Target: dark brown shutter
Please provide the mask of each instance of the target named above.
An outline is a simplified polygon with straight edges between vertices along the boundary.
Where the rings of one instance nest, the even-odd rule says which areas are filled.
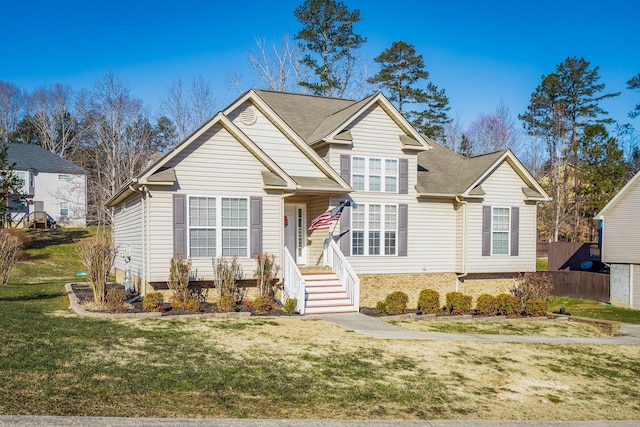
[[[519,252],[519,207],[511,207],[511,239],[510,246],[511,244],[510,253],[511,256],[518,256]]]
[[[183,258],[187,258],[187,206],[186,195],[182,194],[173,194],[173,245],[174,249],[173,253],[175,257]]]
[[[351,157],[350,155],[346,155],[342,154],[344,155],[340,155],[340,174],[343,179],[350,185],[351,185]]]
[[[398,207],[398,256],[407,256],[408,250],[407,251],[408,243],[408,204],[399,204]]]
[[[492,211],[492,206],[483,206],[482,231],[482,256],[491,256],[491,233]]]
[[[399,159],[399,194],[408,194],[408,159]]]
[[[263,226],[262,203],[262,197],[250,197],[250,257],[254,258],[262,252],[263,238]]]
[[[343,208],[340,219],[340,238],[339,242],[340,248],[342,252],[345,256],[351,256],[351,234],[349,232],[351,225],[351,207],[347,206]]]

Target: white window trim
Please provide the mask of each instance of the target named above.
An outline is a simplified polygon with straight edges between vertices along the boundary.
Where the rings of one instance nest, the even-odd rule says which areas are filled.
[[[61,181],[69,181],[70,179],[70,175],[68,174],[58,174],[58,180]]]
[[[214,195],[188,195],[187,198],[187,250],[189,258],[198,259],[208,259],[211,257],[204,257],[200,256],[196,257],[192,256],[191,251],[191,229],[201,229],[216,230],[216,253],[213,255],[217,258],[222,257],[222,230],[227,229],[244,229],[247,233],[247,251],[246,256],[238,256],[238,258],[245,259],[250,258],[251,250],[251,240],[250,231],[251,217],[250,219],[251,210],[249,197],[228,196]],[[216,226],[191,226],[190,203],[191,198],[198,198],[215,199],[216,207]],[[245,227],[222,227],[222,199],[239,199],[246,200],[247,212],[247,222]]]
[[[398,158],[389,158],[370,156],[351,155],[351,182],[352,184],[354,175],[362,175],[354,173],[354,158],[364,159],[364,189],[355,191],[374,192],[382,192],[398,194],[399,190],[399,176],[400,162]],[[373,191],[369,190],[369,183],[371,174],[370,171],[370,159],[380,160],[380,174],[372,176],[380,176],[380,191]],[[386,175],[386,161],[391,160],[396,162],[396,171],[395,175]],[[394,191],[386,191],[386,177],[396,177],[396,185]]]
[[[62,216],[69,216],[69,203],[65,201],[61,201],[59,204],[59,215]],[[62,213],[63,207],[65,204],[67,213],[65,214]]]
[[[505,206],[492,206],[491,213],[491,256],[510,256],[511,250],[511,226],[512,216],[511,207]],[[494,227],[495,222],[494,219],[494,213],[496,209],[507,209],[509,220],[508,226],[506,231],[502,230],[495,230]],[[507,249],[506,253],[502,253],[498,254],[494,253],[494,232],[499,233],[507,233]]]
[[[353,213],[351,216],[351,232],[358,231],[364,231],[364,252],[362,255],[354,253],[353,237],[351,235],[351,256],[360,257],[370,256],[373,257],[398,257],[398,248],[399,242],[398,238],[399,234],[398,230],[399,218],[399,205],[392,203],[358,203],[358,207],[364,207],[364,215],[365,219],[364,224],[364,229],[354,229],[353,224]],[[380,228],[375,230],[371,230],[369,226],[369,215],[370,211],[369,207],[372,205],[381,206],[380,215]],[[369,232],[371,231],[380,231],[380,254],[369,254]],[[395,231],[395,254],[386,254],[385,245],[385,233],[389,231]],[[386,212],[387,206],[394,206],[396,210],[396,225],[394,229],[386,229]]]

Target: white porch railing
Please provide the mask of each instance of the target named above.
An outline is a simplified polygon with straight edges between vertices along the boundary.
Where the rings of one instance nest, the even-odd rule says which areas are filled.
[[[297,309],[300,314],[303,315],[305,311],[305,282],[300,271],[299,270],[295,261],[285,246],[284,251],[283,280],[284,283],[283,288],[282,303],[284,304],[289,298],[297,298]]]
[[[342,252],[339,248],[334,240],[331,237],[325,245],[324,261],[326,266],[331,267],[333,272],[337,275],[341,283],[345,288],[347,294],[356,311],[359,312],[360,287],[360,283],[358,277]]]

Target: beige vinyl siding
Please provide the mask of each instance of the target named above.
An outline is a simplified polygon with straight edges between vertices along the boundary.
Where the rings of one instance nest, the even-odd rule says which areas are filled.
[[[247,101],[229,115],[230,120],[236,125],[288,174],[292,176],[325,177],[325,174],[319,170],[317,166],[287,138],[283,134],[273,123],[256,108]],[[252,108],[255,113],[257,119],[255,123],[251,125],[244,124],[241,119],[241,112],[247,108]]]
[[[124,271],[126,266],[124,256],[126,252],[127,248],[129,248],[131,259],[130,267],[132,276],[143,279],[143,252],[142,221],[141,217],[142,213],[142,199],[139,194],[118,207],[115,216],[113,232],[115,246],[119,249],[115,261],[115,268]]]
[[[632,279],[631,289],[632,299],[631,304],[631,308],[640,309],[640,264],[631,264],[631,281]]]
[[[446,201],[417,201],[415,190],[417,167],[417,157],[415,153],[403,152],[399,136],[405,133],[381,107],[374,105],[349,126],[353,139],[352,147],[334,145],[325,156],[335,170],[340,171],[340,154],[355,156],[373,157],[408,160],[408,194],[359,191],[353,192],[349,195],[358,204],[408,204],[408,235],[407,256],[348,256],[349,261],[358,274],[406,273],[427,272],[452,272],[455,268],[456,238],[456,217],[453,203]],[[340,199],[332,198],[332,206],[336,206]],[[351,232],[342,237],[351,239]]]
[[[486,193],[482,202],[469,201],[467,207],[468,211],[467,226],[467,273],[535,271],[536,251],[536,203],[525,203],[522,188],[525,184],[510,164],[505,161],[496,168],[480,185]],[[482,256],[482,205],[501,207],[519,207],[519,256],[504,255]]]
[[[165,189],[158,188],[153,190],[150,199],[151,219],[150,223],[151,247],[151,274],[150,281],[166,281],[168,274],[169,261],[173,254],[173,201],[172,196],[175,192],[195,196],[223,196],[244,197],[257,196],[263,199],[263,251],[280,255],[280,225],[282,221],[281,193],[266,194],[263,188],[261,171],[266,170],[262,163],[252,155],[228,131],[217,125],[187,147],[166,166],[175,167],[179,188]],[[192,259],[192,267],[198,278],[208,280],[212,279],[212,270],[211,259]],[[252,278],[252,273],[255,268],[255,260],[246,257],[241,262],[246,278]]]
[[[602,251],[603,261],[609,263],[627,263],[640,264],[640,180],[636,180],[635,185],[631,188],[620,198],[616,204],[609,208],[604,217],[603,240],[603,247]]]
[[[329,230],[316,230],[311,232],[307,231],[308,255],[307,263],[311,266],[323,266],[323,249],[324,241],[328,236]],[[329,196],[308,196],[307,213],[307,229],[311,225],[311,221],[329,209],[330,200]],[[339,234],[340,230],[339,226],[336,224],[335,233]]]

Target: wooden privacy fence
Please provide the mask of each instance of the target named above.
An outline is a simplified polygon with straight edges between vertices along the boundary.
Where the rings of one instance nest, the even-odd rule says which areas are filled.
[[[552,295],[593,300],[603,302],[609,301],[610,297],[610,278],[608,274],[604,274],[579,271],[548,271],[544,273],[550,276],[554,287],[552,291]]]

